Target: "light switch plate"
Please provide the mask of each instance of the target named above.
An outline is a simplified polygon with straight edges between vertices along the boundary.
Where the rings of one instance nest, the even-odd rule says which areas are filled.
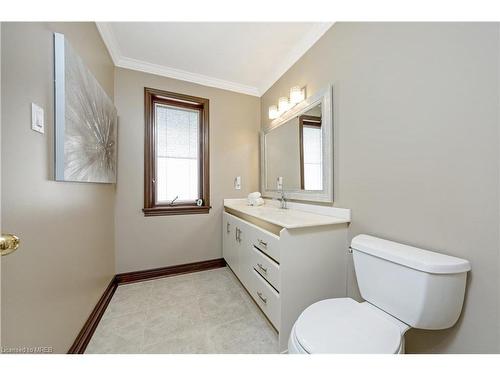
[[[44,132],[44,112],[43,108],[39,106],[34,103],[32,103],[32,110],[31,112],[32,122],[31,126],[32,130],[36,131],[43,134]]]
[[[234,180],[234,187],[236,190],[240,190],[241,188],[241,176],[237,176]]]

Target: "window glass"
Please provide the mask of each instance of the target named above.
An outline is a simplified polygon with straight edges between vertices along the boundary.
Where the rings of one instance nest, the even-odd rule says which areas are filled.
[[[188,201],[192,202],[200,197],[199,184],[199,135],[200,111],[157,104],[155,104],[155,111],[157,135],[156,171],[157,181],[156,198],[158,203],[169,203],[176,198],[176,202]]]
[[[304,190],[322,190],[322,152],[321,131],[321,127],[311,126],[303,126],[303,152],[304,174]]]

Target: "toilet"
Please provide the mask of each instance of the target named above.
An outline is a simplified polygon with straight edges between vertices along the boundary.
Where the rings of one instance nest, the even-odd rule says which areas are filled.
[[[360,292],[365,302],[358,302],[350,298],[336,298],[319,301],[306,308],[299,317],[292,328],[288,345],[288,352],[292,354],[339,353],[370,354],[368,353],[391,354],[404,353],[404,334],[411,328],[434,330],[446,329],[454,325],[460,316],[464,298],[467,272],[471,269],[470,263],[466,260],[401,244],[367,235],[357,235],[351,242],[355,270]]]

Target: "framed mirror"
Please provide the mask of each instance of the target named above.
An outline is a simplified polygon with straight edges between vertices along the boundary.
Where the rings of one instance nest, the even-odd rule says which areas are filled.
[[[273,198],[279,198],[282,189],[288,199],[321,202],[333,202],[333,127],[332,88],[328,87],[305,100],[272,122],[268,128],[261,133],[261,190],[264,197]]]

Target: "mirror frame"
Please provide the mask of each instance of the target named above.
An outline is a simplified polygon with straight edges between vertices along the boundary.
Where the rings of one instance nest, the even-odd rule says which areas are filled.
[[[323,190],[311,191],[294,189],[294,190],[286,189],[286,182],[284,191],[287,199],[306,201],[329,203],[334,203],[334,183],[333,166],[334,162],[333,145],[333,104],[332,87],[330,84],[327,88],[320,91],[301,102],[278,118],[272,121],[266,129],[261,132],[260,153],[261,166],[260,170],[261,176],[261,188],[262,196],[266,198],[276,198],[280,197],[280,193],[278,189],[267,189],[266,144],[266,135],[273,130],[286,123],[291,119],[311,109],[320,104],[322,109],[322,130]]]

